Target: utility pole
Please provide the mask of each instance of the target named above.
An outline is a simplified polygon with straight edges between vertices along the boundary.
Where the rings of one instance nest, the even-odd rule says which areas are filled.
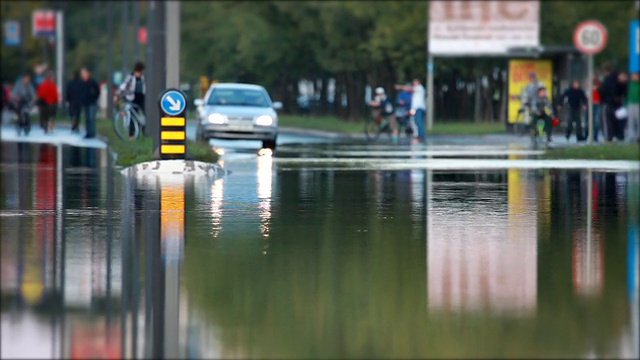
[[[20,27],[21,27],[20,31],[21,43],[20,48],[21,46],[21,58],[22,62],[21,67],[21,75],[27,71],[27,43],[26,45],[27,39],[27,28],[28,24],[27,17],[27,2],[23,1],[21,4],[21,23]]]
[[[122,69],[123,74],[126,74],[128,68],[131,66],[128,52],[129,48],[128,34],[129,34],[128,27],[129,8],[130,2],[127,0],[120,2],[121,10],[121,32],[122,56]]]
[[[175,0],[165,2],[166,10],[166,59],[167,71],[166,88],[178,88],[180,80],[180,2]]]
[[[137,1],[132,4],[133,18],[133,36],[131,37],[132,45],[132,58],[134,62],[140,59],[140,55],[139,46],[137,38],[140,22],[140,9],[141,5],[140,1]]]
[[[158,97],[166,86],[166,41],[165,36],[166,22],[165,9],[166,1],[152,0],[148,2],[148,32],[147,57],[147,86],[145,110],[147,115],[146,118],[147,122],[146,126],[147,136],[151,136],[153,140],[153,149],[158,149],[159,145],[159,120]]]
[[[113,116],[113,106],[114,106],[112,94],[113,80],[113,42],[113,1],[106,1],[107,9],[107,52],[106,75],[106,79],[107,89],[106,93],[107,99],[107,106],[106,113],[107,119],[111,119]]]

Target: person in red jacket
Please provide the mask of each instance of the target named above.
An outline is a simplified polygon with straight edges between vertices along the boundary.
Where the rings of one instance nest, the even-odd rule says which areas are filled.
[[[40,119],[40,125],[45,133],[53,131],[54,123],[54,118],[56,113],[59,96],[58,90],[54,79],[54,75],[51,71],[47,73],[46,77],[38,86],[36,92],[39,107]]]

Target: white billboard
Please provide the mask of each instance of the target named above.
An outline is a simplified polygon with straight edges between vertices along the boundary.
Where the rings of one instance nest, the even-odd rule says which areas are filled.
[[[430,54],[443,56],[505,55],[510,47],[533,47],[539,45],[539,1],[429,1],[429,38],[428,45]]]

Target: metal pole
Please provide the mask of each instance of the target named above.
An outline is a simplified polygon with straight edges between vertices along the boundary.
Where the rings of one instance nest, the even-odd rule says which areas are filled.
[[[165,3],[166,9],[166,63],[167,67],[166,86],[168,88],[179,88],[180,70],[180,5],[179,1],[168,1]]]
[[[25,73],[27,69],[27,47],[26,43],[27,39],[27,23],[28,25],[27,16],[27,1],[22,2],[21,11],[21,23],[20,27],[21,27],[20,31],[21,43],[21,75]]]
[[[432,131],[434,110],[433,108],[434,104],[433,83],[434,79],[433,78],[433,70],[434,66],[433,61],[433,56],[430,54],[428,54],[427,75],[427,91],[426,128],[427,131]]]
[[[56,11],[56,78],[58,91],[60,95],[59,98],[58,104],[61,105],[63,104],[64,94],[63,96],[64,88],[64,54],[64,15],[63,11]]]
[[[127,73],[127,68],[130,66],[129,61],[129,44],[127,35],[129,34],[129,1],[124,1],[120,3],[120,15],[122,16],[120,28],[120,39],[122,43],[122,73],[125,74]]]
[[[133,62],[134,62],[140,59],[140,53],[139,46],[137,38],[137,35],[140,23],[140,18],[139,16],[140,12],[141,2],[137,1],[132,4],[133,8],[133,36],[131,37],[132,45],[132,58]]]
[[[155,0],[149,2],[149,21],[148,30],[149,36],[147,48],[147,61],[149,65],[147,72],[147,88],[146,103],[147,135],[152,137],[154,150],[159,147],[159,111],[157,102],[157,98],[165,87],[166,83],[166,76],[165,25],[166,20],[165,13],[165,1],[159,1]]]
[[[114,21],[113,12],[113,1],[107,1],[107,53],[106,74],[107,92],[106,90],[107,102],[107,108],[106,115],[108,119],[111,119],[113,115],[113,108],[114,106],[112,94],[113,78],[112,74],[113,74],[113,19]]]
[[[588,70],[587,80],[588,102],[588,143],[590,146],[593,142],[594,133],[593,135],[593,91],[593,55],[589,54],[587,56],[588,66],[587,64]]]

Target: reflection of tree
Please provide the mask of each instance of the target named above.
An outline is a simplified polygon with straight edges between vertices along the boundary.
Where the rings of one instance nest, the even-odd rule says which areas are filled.
[[[306,180],[310,185],[302,197],[297,172],[279,172],[272,211],[269,254],[262,256],[260,235],[252,232],[223,233],[220,242],[211,242],[210,235],[189,232],[183,276],[190,297],[207,318],[221,329],[221,340],[225,347],[241,350],[246,357],[319,358],[494,357],[545,356],[582,356],[592,343],[598,353],[604,353],[621,331],[629,316],[624,297],[625,285],[623,262],[605,261],[607,268],[602,296],[592,299],[577,299],[571,288],[571,236],[558,230],[558,220],[552,216],[552,230],[556,236],[552,242],[539,242],[538,259],[538,284],[536,316],[522,319],[509,319],[484,313],[427,314],[425,263],[425,234],[412,235],[415,227],[425,227],[423,222],[413,222],[410,215],[412,198],[388,196],[404,185],[391,177],[384,177],[385,204],[379,210],[374,207],[376,197],[368,186],[367,175],[360,172],[335,172],[331,182],[324,171],[312,172]],[[621,258],[624,253],[624,243],[605,242],[607,258]],[[193,227],[211,223],[205,214],[191,213]],[[331,190],[326,189],[329,183],[336,184]],[[440,175],[440,181],[448,181],[445,175]],[[551,203],[551,209],[557,209],[557,203]]]

